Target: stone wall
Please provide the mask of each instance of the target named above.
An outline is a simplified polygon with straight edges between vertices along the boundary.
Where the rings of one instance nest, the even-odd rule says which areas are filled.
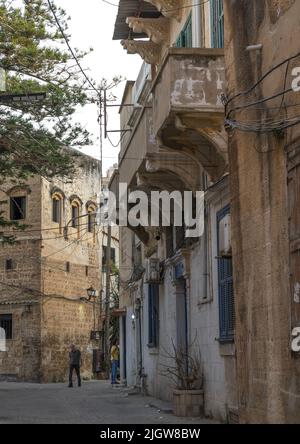
[[[28,301],[26,304],[4,305],[0,304],[0,314],[11,314],[13,325],[13,335],[12,339],[6,341],[6,352],[0,352],[0,379],[18,379],[30,381],[40,381],[40,317],[40,307],[38,303]]]
[[[41,299],[41,270],[40,255],[41,251],[40,232],[41,217],[40,178],[36,177],[29,180],[26,187],[18,187],[11,183],[4,184],[0,193],[1,209],[5,218],[9,218],[11,196],[27,196],[27,216],[25,222],[28,226],[27,231],[17,233],[18,241],[15,245],[1,244],[0,249],[0,314],[12,314],[13,338],[6,341],[6,352],[0,352],[0,378],[7,378],[33,380],[38,381],[40,377],[40,310],[39,303]],[[6,270],[6,260],[12,260],[12,269]],[[4,234],[10,234],[11,230],[7,229]]]
[[[0,352],[0,377],[11,375],[17,379],[50,382],[66,380],[69,344],[74,343],[83,351],[83,376],[92,377],[92,348],[99,348],[99,343],[90,343],[91,330],[99,330],[100,320],[100,302],[85,302],[79,298],[87,299],[87,289],[92,286],[100,296],[101,288],[100,269],[101,247],[101,230],[97,226],[92,234],[88,232],[86,215],[91,204],[97,204],[100,191],[100,166],[99,161],[77,153],[74,158],[77,168],[76,173],[72,179],[55,179],[49,180],[39,177],[30,178],[26,184],[18,188],[9,183],[4,185],[5,192],[0,193],[1,210],[6,218],[9,218],[9,196],[27,196],[26,228],[24,232],[17,232],[17,244],[0,246],[0,314],[13,314],[13,339],[7,341],[7,352]],[[52,222],[52,193],[58,189],[63,195],[62,220],[60,225]],[[81,204],[79,214],[85,217],[78,219],[78,230],[71,227],[70,219],[72,218],[71,205],[75,196]],[[12,270],[6,270],[6,259],[12,259]],[[64,232],[64,226],[68,226],[68,233]]]
[[[70,344],[74,344],[81,350],[82,356],[82,364],[81,373],[84,378],[91,378],[93,374],[92,369],[92,350],[99,347],[99,343],[90,340],[89,334],[94,328],[94,317],[98,321],[99,312],[95,304],[91,303],[72,301],[59,297],[61,298],[45,298],[43,302],[42,309],[41,346],[42,351],[41,356],[41,376],[43,382],[61,382],[66,380],[68,376],[69,355],[69,348]]]
[[[79,155],[76,160],[77,171],[72,181],[44,180],[42,189],[43,201],[43,226],[50,228],[43,240],[42,257],[42,290],[45,296],[43,301],[42,312],[41,342],[42,346],[42,379],[47,382],[64,380],[67,373],[69,345],[73,343],[82,350],[82,368],[83,376],[92,377],[92,348],[99,348],[99,343],[90,343],[90,336],[91,330],[100,330],[100,302],[82,302],[79,298],[87,298],[87,289],[92,286],[100,295],[101,290],[100,267],[101,250],[100,246],[101,238],[101,232],[100,227],[95,227],[95,233],[89,233],[87,229],[87,219],[88,205],[92,202],[97,205],[99,192],[101,192],[99,162],[86,156]],[[52,204],[51,195],[56,188],[64,195],[63,206],[63,225],[68,227],[67,239],[56,223],[52,223]],[[72,217],[71,206],[72,200],[75,196],[81,203],[79,212],[78,229],[72,228]]]
[[[290,273],[289,262],[286,150],[299,139],[299,125],[287,132],[265,135],[235,131],[230,137],[229,161],[231,173],[232,227],[234,267],[234,280],[237,324],[236,329],[240,421],[244,423],[264,423],[299,422],[300,416],[300,361],[291,355],[291,296],[289,282]],[[252,86],[261,76],[278,63],[299,52],[300,6],[299,1],[239,1],[225,0],[226,58],[229,97]],[[240,97],[239,106],[269,96],[276,92],[290,87],[290,70],[297,62],[299,67],[299,59],[278,69],[265,81],[260,84],[253,95]],[[296,95],[290,94],[283,98],[263,103],[264,115],[272,116],[272,107],[277,107],[277,119],[280,112],[280,103],[288,105],[296,102]],[[258,109],[233,115],[237,119],[261,119],[262,113]],[[263,44],[262,51],[246,52],[246,46],[254,44]]]

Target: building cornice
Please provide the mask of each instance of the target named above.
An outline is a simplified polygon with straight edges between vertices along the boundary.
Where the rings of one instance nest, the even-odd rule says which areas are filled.
[[[169,19],[162,17],[157,19],[153,19],[134,17],[127,17],[126,22],[132,30],[136,33],[146,33],[152,42],[158,44],[162,44],[168,40],[169,28]]]
[[[150,3],[156,7],[159,12],[163,15],[168,18],[174,19],[180,22],[182,17],[182,7],[181,9],[182,0],[144,0],[148,3]]]
[[[160,45],[157,44],[150,41],[123,40],[122,39],[121,43],[123,47],[127,52],[129,54],[137,54],[147,63],[153,65],[158,65],[160,57]]]

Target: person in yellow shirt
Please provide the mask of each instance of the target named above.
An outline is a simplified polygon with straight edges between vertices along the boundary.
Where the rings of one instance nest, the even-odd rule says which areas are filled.
[[[117,378],[117,374],[119,361],[119,348],[117,342],[118,341],[113,341],[113,343],[111,349],[111,384],[114,385],[118,384]]]

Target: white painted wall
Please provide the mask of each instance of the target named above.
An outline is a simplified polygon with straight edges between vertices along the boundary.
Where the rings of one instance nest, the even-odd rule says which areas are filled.
[[[218,343],[219,331],[219,322],[217,256],[217,212],[222,209],[229,203],[228,190],[224,186],[222,191],[218,189],[210,200],[209,207],[208,234],[209,265],[206,271],[204,263],[205,257],[204,253],[205,243],[203,239],[191,249],[190,264],[190,277],[188,296],[189,342],[196,340],[201,352],[204,373],[205,405],[205,413],[209,416],[225,421],[228,408],[233,406],[232,387],[235,383],[234,346],[223,346]],[[167,350],[171,350],[172,340],[176,343],[176,290],[173,280],[173,268],[170,264],[165,270],[164,280],[160,287],[159,304],[159,348],[148,348],[148,284],[143,284],[143,295],[139,294],[134,295],[142,299],[143,359],[143,370],[146,375],[148,393],[153,396],[171,401],[173,388],[172,381],[162,375],[162,365],[167,363],[165,356]],[[129,386],[135,385],[137,379],[136,344],[136,335],[131,324],[132,307],[127,307],[127,356],[131,358],[127,359],[127,381]],[[226,369],[233,367],[232,373],[229,378]],[[205,303],[203,300],[204,291],[209,292]],[[205,283],[205,274],[208,270],[207,287]],[[232,364],[228,366],[229,359]]]
[[[127,379],[126,379],[128,387],[134,387],[136,384],[136,367],[137,369],[136,362],[136,332],[132,318],[134,311],[132,306],[127,306],[126,323],[126,357],[127,375]],[[122,355],[122,342],[120,340],[121,351]]]

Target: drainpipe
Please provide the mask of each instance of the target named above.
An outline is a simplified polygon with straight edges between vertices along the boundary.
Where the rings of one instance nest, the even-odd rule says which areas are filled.
[[[136,303],[135,312],[137,323],[137,341],[138,339],[137,349],[139,352],[137,356],[138,356],[138,370],[137,381],[137,385],[139,385],[141,390],[143,389],[143,360],[142,339],[142,311],[141,300],[137,298]]]
[[[202,47],[202,12],[201,8],[202,8],[201,4],[198,4],[194,6],[193,11],[193,24],[194,22],[193,30],[193,45],[196,49]]]
[[[140,351],[139,370],[139,374],[141,382],[142,382],[143,372],[143,359],[142,340],[142,318],[141,320],[142,311],[141,304],[139,307],[138,321],[139,319],[139,345]]]
[[[205,298],[208,298],[208,279],[209,275],[208,270],[208,258],[209,254],[208,247],[208,235],[209,231],[208,222],[208,210],[207,205],[205,205],[204,214],[204,224],[205,228],[204,235],[204,292]]]

